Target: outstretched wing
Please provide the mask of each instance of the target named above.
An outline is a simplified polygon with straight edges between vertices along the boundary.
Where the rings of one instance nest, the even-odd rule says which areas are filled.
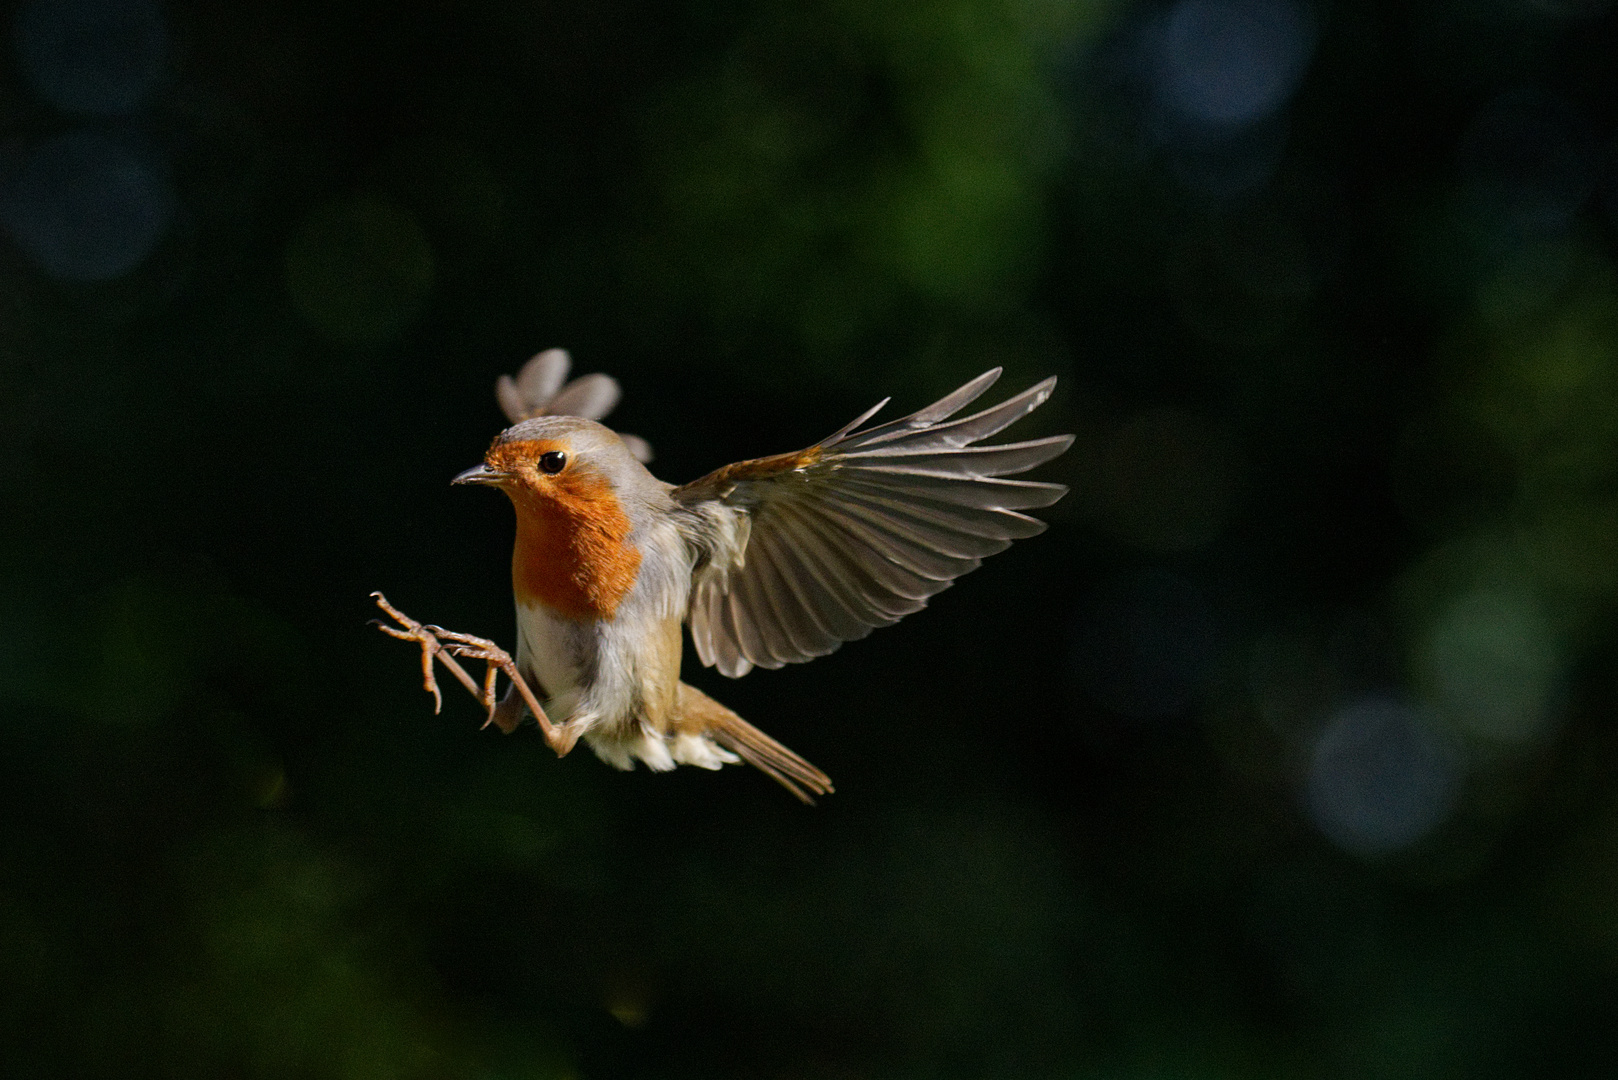
[[[1032,469],[1064,452],[1074,439],[1066,435],[988,446],[972,445],[1003,430],[1048,399],[1054,377],[973,416],[949,419],[991,387],[1002,371],[997,367],[910,416],[856,432],[886,400],[839,431],[802,452],[732,464],[671,493],[699,522],[706,561],[699,565],[687,618],[700,660],[735,678],[757,666],[772,668],[821,656],[925,606],[928,599],[1017,539],[1044,532],[1045,524],[1019,511],[1052,505],[1068,490],[1060,484],[1000,479]]]

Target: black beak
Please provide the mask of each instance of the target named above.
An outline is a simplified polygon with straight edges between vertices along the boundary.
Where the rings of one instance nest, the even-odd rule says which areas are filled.
[[[484,464],[480,464],[462,472],[453,478],[452,484],[466,484],[497,485],[505,478],[505,474],[495,471]]]

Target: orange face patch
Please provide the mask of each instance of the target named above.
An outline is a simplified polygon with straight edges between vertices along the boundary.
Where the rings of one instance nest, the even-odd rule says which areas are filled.
[[[486,464],[508,477],[501,483],[517,510],[517,532],[513,558],[513,587],[519,603],[542,603],[568,618],[612,619],[620,602],[635,582],[641,558],[640,552],[626,541],[632,526],[608,481],[571,461],[559,474],[546,475],[535,466],[540,456],[551,451],[567,452],[566,444],[545,439],[495,445],[486,456]]]

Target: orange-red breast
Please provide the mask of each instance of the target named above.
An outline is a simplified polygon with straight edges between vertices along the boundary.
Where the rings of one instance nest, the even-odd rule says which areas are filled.
[[[454,482],[497,486],[511,498],[518,518],[512,572],[518,623],[517,665],[571,740],[580,737],[607,763],[630,770],[638,759],[659,772],[684,764],[713,769],[745,759],[803,798],[833,790],[825,774],[680,678],[683,623],[689,625],[699,660],[731,677],[819,657],[925,606],[926,600],[1017,538],[1034,536],[1046,525],[1020,511],[1051,505],[1067,491],[1059,484],[1003,479],[1049,461],[1071,445],[1071,435],[978,447],[1044,402],[1053,390],[1054,377],[974,415],[950,419],[989,388],[1001,373],[997,367],[908,417],[859,430],[887,401],[806,450],[732,464],[680,487],[656,479],[645,466],[649,448],[596,422],[617,400],[617,384],[605,376],[587,376],[562,389],[567,354],[555,349],[533,358],[515,380],[503,376],[496,392],[513,425],[495,438],[482,464],[459,475]],[[524,707],[514,692],[500,704],[502,727],[514,726]]]

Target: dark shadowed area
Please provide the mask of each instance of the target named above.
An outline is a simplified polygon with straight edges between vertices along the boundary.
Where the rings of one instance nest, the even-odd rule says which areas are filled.
[[[0,104],[0,1058],[14,1076],[390,1080],[1196,1080],[1600,1076],[1618,1066],[1618,12],[1608,0],[1161,0],[469,0],[465,2],[32,0],[6,6]],[[1056,396],[1009,436],[1078,435],[1073,450],[1030,476],[1071,485],[1044,535],[1018,543],[899,624],[813,663],[727,681],[687,656],[687,678],[830,773],[838,791],[809,810],[754,770],[616,773],[583,750],[559,762],[531,726],[501,737],[453,684],[435,717],[412,648],[367,628],[374,588],[420,619],[513,643],[510,506],[494,492],[449,487],[502,426],[493,381],[551,345],[623,383],[613,423],[650,441],[657,476],[682,483],[730,461],[806,447],[887,394],[908,413],[995,364],[1007,372],[986,403],[1056,373]]]

